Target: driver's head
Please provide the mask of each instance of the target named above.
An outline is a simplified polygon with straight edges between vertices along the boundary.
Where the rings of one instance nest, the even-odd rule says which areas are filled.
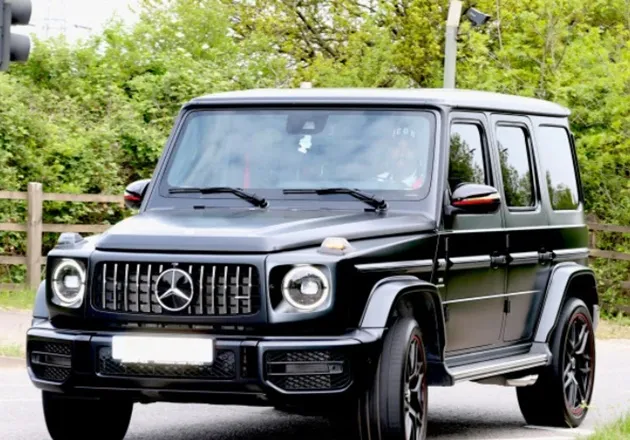
[[[417,151],[416,132],[413,130],[405,126],[401,126],[394,129],[392,136],[393,138],[393,143],[390,151],[390,156],[393,166],[392,172],[401,175],[410,174],[415,171],[417,165]]]

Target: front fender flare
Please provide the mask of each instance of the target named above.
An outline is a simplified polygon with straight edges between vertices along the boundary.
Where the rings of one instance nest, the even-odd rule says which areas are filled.
[[[50,315],[49,310],[47,305],[46,292],[46,281],[42,281],[40,284],[36,293],[32,314],[33,320],[48,320]]]
[[[545,297],[534,339],[534,342],[541,342],[546,343],[557,325],[557,321],[562,307],[571,290],[580,288],[582,289],[574,291],[579,294],[580,298],[585,300],[586,304],[592,311],[594,321],[598,320],[598,303],[596,278],[594,272],[591,268],[575,263],[568,262],[559,264],[552,269],[545,293]]]
[[[420,300],[429,307],[424,311],[429,313],[433,321],[431,330],[435,332],[433,336],[436,354],[442,361],[446,342],[445,324],[442,301],[437,288],[434,284],[419,279],[413,276],[393,276],[381,280],[375,285],[370,294],[359,325],[360,329],[382,329],[387,327],[390,316],[400,299]],[[429,323],[420,322],[420,325],[424,326]]]

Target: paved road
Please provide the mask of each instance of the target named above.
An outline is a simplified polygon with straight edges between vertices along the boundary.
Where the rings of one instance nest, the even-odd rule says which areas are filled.
[[[21,345],[25,344],[26,336],[25,336],[31,322],[31,312],[21,311],[12,311],[0,310],[0,345]]]
[[[605,422],[630,409],[630,341],[603,341],[598,343],[599,354],[593,407],[584,425],[576,431],[545,429],[525,426],[519,411],[513,389],[475,384],[464,384],[451,388],[431,388],[429,438],[443,440],[466,439],[525,439],[548,440],[573,439],[580,435],[588,434],[599,423]],[[323,420],[286,415],[271,409],[193,405],[152,404],[136,406],[127,440],[261,440],[271,438],[278,440],[300,439],[309,440],[342,440]],[[0,362],[0,437],[4,440],[48,440],[45,427],[38,392],[29,384],[23,367]]]

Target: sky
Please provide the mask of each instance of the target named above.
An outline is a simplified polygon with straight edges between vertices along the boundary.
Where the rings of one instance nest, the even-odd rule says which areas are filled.
[[[98,32],[111,16],[116,15],[130,23],[134,22],[134,15],[129,8],[137,4],[139,0],[31,0],[32,4],[31,26],[16,28],[16,32],[26,34],[34,33],[40,38],[51,37],[64,33],[68,39],[72,41],[89,36],[90,33]]]

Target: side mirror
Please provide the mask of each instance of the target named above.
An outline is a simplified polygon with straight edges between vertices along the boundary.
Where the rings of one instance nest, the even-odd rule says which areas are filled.
[[[147,188],[151,180],[152,179],[144,179],[133,182],[127,186],[125,190],[124,197],[125,206],[130,209],[139,209],[141,205]]]
[[[496,188],[487,185],[473,184],[468,183],[458,186],[453,193],[451,199],[451,204],[453,212],[472,213],[476,213],[480,214],[496,212],[501,203],[501,198]]]

